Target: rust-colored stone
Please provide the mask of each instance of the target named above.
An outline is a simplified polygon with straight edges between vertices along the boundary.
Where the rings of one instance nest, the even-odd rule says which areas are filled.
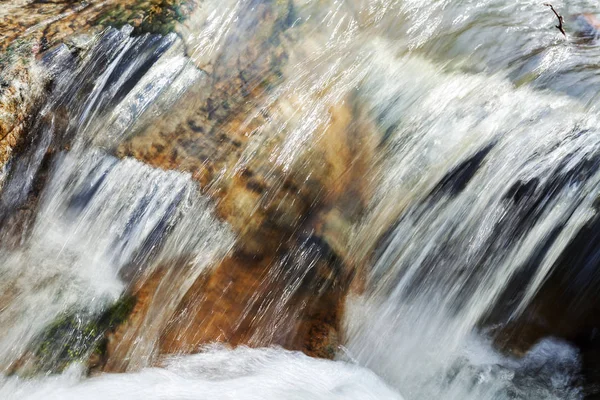
[[[42,71],[32,65],[33,59],[32,55],[25,53],[14,58],[9,65],[0,68],[0,169],[4,166],[24,135],[31,116],[37,108],[45,92],[45,88],[48,78]]]
[[[160,285],[168,285],[171,297],[181,281],[173,275],[174,265],[160,268],[136,290],[137,303],[129,321],[110,335],[104,371],[125,371],[141,367],[137,360],[130,358],[133,349],[148,338],[148,331],[160,332],[159,339],[148,352],[143,364],[159,362],[158,354],[196,353],[205,344],[220,342],[233,346],[246,345],[255,347],[277,345],[290,349],[302,351],[311,356],[327,358],[332,358],[338,346],[338,334],[343,299],[349,282],[339,279],[340,261],[319,245],[313,244],[297,248],[292,254],[273,259],[249,260],[234,256],[227,257],[220,264],[199,276],[185,293],[175,308],[161,308]],[[156,320],[148,317],[153,307],[159,307],[163,318]]]
[[[128,321],[109,334],[105,358],[89,360],[97,370],[110,371],[134,370],[156,362],[161,354],[190,353],[211,342],[255,346],[278,345],[318,357],[332,358],[339,343],[342,304],[355,269],[348,247],[348,239],[352,224],[360,217],[369,196],[367,173],[371,167],[375,147],[374,130],[355,121],[351,96],[323,108],[319,126],[305,138],[298,138],[299,145],[283,164],[277,158],[284,157],[287,135],[278,128],[285,125],[289,131],[303,122],[295,115],[301,101],[321,101],[322,93],[313,93],[314,99],[298,99],[293,96],[271,98],[275,86],[280,82],[288,57],[286,43],[292,35],[287,26],[291,5],[290,1],[264,1],[252,11],[258,24],[251,23],[224,45],[224,52],[208,57],[190,57],[206,74],[201,84],[189,90],[163,118],[143,127],[116,149],[117,155],[133,157],[155,167],[189,172],[202,186],[202,191],[214,199],[219,217],[228,222],[237,236],[236,248],[228,257],[206,271],[190,271],[184,259],[164,263],[147,276],[135,282],[131,290],[138,300]],[[51,22],[44,31],[51,41],[60,39],[65,31]],[[80,30],[69,17],[65,16],[60,21],[70,24],[69,29]],[[189,54],[195,45],[185,39]]]

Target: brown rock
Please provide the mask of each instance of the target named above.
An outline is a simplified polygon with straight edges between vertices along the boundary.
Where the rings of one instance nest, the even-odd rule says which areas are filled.
[[[192,38],[186,41],[189,56],[206,74],[203,83],[193,88],[160,120],[142,128],[116,149],[117,155],[134,157],[156,167],[189,172],[202,186],[203,192],[214,198],[218,215],[230,224],[237,236],[236,251],[208,271],[195,271],[185,258],[161,265],[150,274],[137,280],[131,289],[138,300],[128,321],[109,334],[105,358],[89,361],[106,372],[134,370],[156,362],[161,354],[197,352],[202,345],[216,341],[236,345],[262,346],[278,345],[314,356],[332,358],[339,344],[341,308],[356,266],[348,248],[349,233],[354,222],[359,219],[369,196],[369,187],[365,175],[370,170],[375,147],[372,127],[357,123],[351,96],[323,107],[317,127],[290,144],[289,131],[302,124],[301,102],[323,102],[325,88],[314,92],[311,99],[299,99],[292,95],[274,95],[274,89],[281,80],[288,57],[286,43],[295,37],[287,26],[291,5],[290,1],[265,1],[245,11],[243,24],[234,35],[223,39],[222,51],[211,54],[194,54],[197,45]],[[59,40],[67,30],[57,23],[49,23],[42,34],[50,41]],[[87,22],[101,11],[87,8],[75,12]],[[61,24],[68,23],[69,29],[80,30],[75,20],[61,14]],[[188,23],[204,23],[202,18],[192,18]],[[180,32],[194,27],[180,25]]]
[[[198,277],[181,298],[172,292],[182,283],[182,276],[173,275],[174,265],[159,269],[136,290],[137,304],[129,320],[110,337],[104,371],[122,371],[133,370],[147,364],[159,362],[158,354],[194,353],[201,350],[202,345],[219,342],[234,346],[242,344],[256,347],[278,345],[317,357],[332,358],[338,346],[338,333],[343,299],[348,283],[339,279],[340,261],[315,243],[302,246],[290,254],[277,259],[247,260],[235,256],[227,258],[214,268]],[[142,358],[135,357],[135,353],[149,343]],[[176,307],[172,307],[172,298],[179,298]]]
[[[145,32],[166,33],[175,29],[175,25],[189,16],[198,3],[194,0],[152,0],[148,6],[137,0],[78,1],[68,0],[58,0],[50,2],[34,1],[23,2],[16,0],[10,0],[3,2],[0,11],[0,51],[5,49],[16,40],[26,40],[35,43],[43,48],[63,42],[70,36],[77,33],[87,33],[110,26],[119,28],[127,23],[135,27],[138,33]]]
[[[236,251],[212,270],[197,278],[178,303],[167,324],[160,327],[160,340],[152,339],[152,359],[156,361],[158,355],[197,352],[203,345],[214,342],[254,346],[280,345],[289,349],[300,350],[312,356],[332,358],[339,344],[339,324],[342,304],[355,271],[347,246],[351,226],[361,215],[369,195],[369,187],[364,178],[371,167],[375,147],[372,127],[355,122],[351,98],[329,109],[315,135],[296,151],[289,166],[276,162],[287,136],[275,131],[297,108],[293,99],[282,99],[264,108],[260,108],[269,93],[269,85],[258,85],[251,89],[240,84],[239,76],[251,77],[250,81],[273,74],[272,66],[263,66],[258,60],[248,68],[218,75],[220,69],[214,65],[204,86],[191,90],[165,119],[139,132],[119,147],[118,154],[137,158],[157,167],[187,171],[201,183],[203,191],[215,199],[219,216],[228,222],[237,234]],[[125,351],[112,351],[105,371],[119,371],[135,369],[142,365],[130,357],[136,336],[148,329],[141,324],[134,328],[125,326],[115,342]],[[156,291],[155,280],[179,287],[172,278],[165,277],[173,267],[165,266],[157,276],[141,286],[148,293]],[[319,250],[306,250],[305,240],[308,235]],[[154,307],[146,301],[141,301],[145,310]],[[133,320],[152,321],[145,317],[134,316]],[[275,49],[262,47],[267,54]]]
[[[24,54],[19,54],[7,61],[4,66],[0,65],[0,169],[5,165],[14,150],[20,142],[30,121],[30,117],[39,106],[45,92],[45,87],[49,77],[33,64],[33,58],[31,54],[27,54],[27,48]]]

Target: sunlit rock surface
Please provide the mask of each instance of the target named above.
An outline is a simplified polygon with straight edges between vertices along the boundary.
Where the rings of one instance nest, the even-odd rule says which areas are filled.
[[[175,30],[176,24],[185,20],[197,4],[194,0],[184,1],[174,0],[140,1],[136,0],[126,1],[63,1],[13,0],[0,4],[0,76],[0,169],[4,166],[15,147],[21,142],[25,129],[43,100],[44,89],[50,77],[34,65],[34,57],[51,47],[66,42],[71,48],[80,49],[89,47],[92,35],[107,27],[121,27],[127,24],[132,25],[137,33],[151,32],[166,34]]]
[[[6,164],[15,148],[21,141],[31,120],[31,116],[38,108],[46,90],[46,84],[50,77],[44,71],[34,64],[35,50],[30,42],[14,43],[11,48],[0,56],[0,69],[1,73],[0,84],[0,169]]]

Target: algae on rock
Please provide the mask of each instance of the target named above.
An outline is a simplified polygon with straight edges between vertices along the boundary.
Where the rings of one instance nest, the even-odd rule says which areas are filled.
[[[81,310],[66,312],[60,316],[41,333],[31,344],[31,351],[19,360],[11,368],[12,372],[22,375],[30,375],[47,372],[60,373],[69,365],[74,362],[87,362],[90,367],[94,366],[96,360],[101,360],[106,350],[107,340],[105,336],[126,321],[136,302],[136,297],[125,295],[99,315],[93,314],[86,310]]]

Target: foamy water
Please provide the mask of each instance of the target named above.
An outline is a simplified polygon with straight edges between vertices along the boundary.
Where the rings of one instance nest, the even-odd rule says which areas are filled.
[[[256,349],[240,348],[232,350],[216,347],[199,354],[166,360],[165,368],[148,368],[137,373],[117,374],[108,374],[88,379],[82,378],[81,370],[76,366],[59,376],[27,381],[16,378],[3,379],[0,395],[4,399],[36,399],[40,398],[61,400],[76,399],[138,399],[143,400],[212,399],[251,400],[257,399],[324,400],[399,400],[403,398],[384,383],[372,372],[356,365],[310,358],[302,354],[278,349]]]
[[[439,1],[429,0],[294,2],[295,14],[283,45],[289,46],[289,62],[281,70],[281,81],[254,109],[247,120],[270,111],[239,161],[242,166],[275,139],[281,139],[268,160],[287,172],[327,130],[331,107],[347,102],[356,110],[355,122],[374,127],[378,150],[368,180],[375,189],[366,212],[353,228],[347,252],[365,268],[364,290],[349,297],[344,312],[343,347],[337,348],[337,361],[318,360],[280,349],[206,348],[199,354],[174,357],[152,368],[158,331],[146,328],[128,354],[135,372],[86,377],[83,366],[75,364],[59,375],[31,377],[3,376],[0,380],[1,399],[388,399],[427,400],[582,399],[579,375],[581,359],[576,347],[552,338],[543,340],[521,359],[498,354],[478,324],[496,304],[514,276],[531,267],[510,315],[516,318],[532,300],[577,232],[595,216],[599,186],[600,130],[593,101],[600,87],[596,71],[597,45],[556,36],[546,9],[535,1],[510,2],[505,0]],[[19,247],[0,250],[4,297],[0,317],[0,360],[6,365],[20,358],[30,341],[60,314],[79,308],[95,315],[120,296],[128,283],[124,276],[149,274],[161,260],[192,257],[192,268],[182,271],[184,286],[163,289],[173,296],[151,314],[166,319],[197,276],[232,247],[235,239],[188,174],[160,170],[129,159],[110,156],[113,147],[147,121],[167,111],[186,90],[207,84],[206,73],[195,67],[231,62],[259,22],[252,3],[207,1],[183,29],[183,41],[171,36],[132,38],[130,28],[108,31],[76,69],[65,49],[56,49],[44,60],[62,75],[44,112],[64,104],[77,112],[60,133],[55,120],[38,122],[39,138],[10,171],[1,171],[3,211],[8,214],[24,201],[51,140],[63,134],[74,146],[55,160],[32,226]],[[597,10],[594,1],[556,2],[566,15]],[[134,58],[132,48],[146,49]]]

